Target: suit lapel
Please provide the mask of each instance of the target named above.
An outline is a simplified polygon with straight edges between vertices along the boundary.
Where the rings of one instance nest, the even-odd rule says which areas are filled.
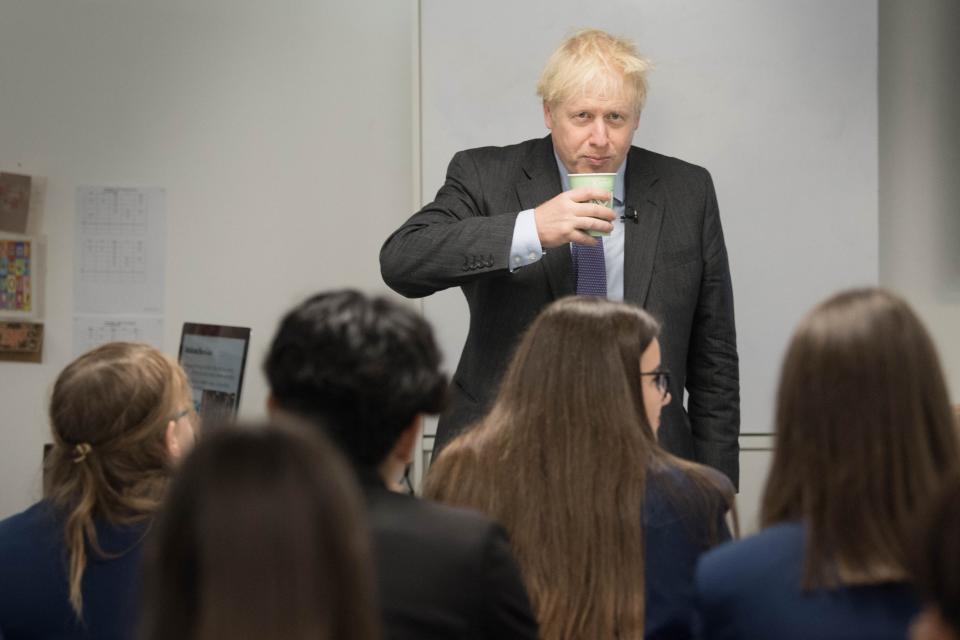
[[[522,210],[532,209],[559,194],[562,188],[552,144],[551,136],[547,136],[539,141],[525,160],[523,167],[524,175],[517,184],[516,189]],[[570,250],[566,245],[548,250],[538,263],[545,271],[554,299],[576,292]]]
[[[636,223],[628,219],[625,223],[624,270],[624,299],[629,302],[645,306],[651,280],[655,255],[663,217],[663,200],[662,193],[658,186],[659,179],[646,158],[643,150],[633,147],[629,153],[624,197],[626,210],[635,209],[638,215]]]

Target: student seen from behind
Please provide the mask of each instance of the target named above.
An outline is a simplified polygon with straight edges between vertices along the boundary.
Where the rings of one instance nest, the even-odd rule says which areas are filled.
[[[361,498],[352,473],[335,448],[314,431],[295,425],[218,426],[198,445],[177,474],[148,545],[143,640],[218,640],[228,638],[255,638],[259,640],[374,640],[379,638],[379,618],[374,599],[369,537],[362,513]]]
[[[509,533],[544,637],[552,640],[594,638],[690,638],[692,633],[692,580],[696,560],[706,549],[731,536],[724,518],[733,501],[733,487],[725,475],[709,467],[681,459],[667,452],[656,442],[661,412],[684,382],[672,379],[661,358],[658,323],[646,312],[632,305],[590,297],[569,297],[554,302],[538,316],[520,342],[490,413],[479,424],[453,441],[437,458],[429,473],[424,494],[454,505],[478,508],[504,523]]]
[[[915,524],[952,470],[960,463],[957,433],[936,349],[919,319],[902,299],[878,288],[841,292],[817,306],[801,321],[788,348],[781,371],[776,412],[775,451],[762,502],[760,534],[718,549],[702,558],[697,573],[698,607],[706,639],[898,639],[906,637],[909,622],[918,611],[918,600],[908,574]]]
[[[174,464],[192,445],[197,421],[186,376],[175,362],[148,345],[118,342],[103,345],[77,358],[60,373],[53,388],[49,411],[54,446],[47,459],[44,498],[25,511],[0,522],[0,636],[8,640],[23,638],[75,638],[126,639],[132,636],[139,613],[142,543],[164,494]]]
[[[911,626],[911,640],[960,640],[960,474],[954,474],[921,522],[913,553],[912,574],[925,603],[923,608]]]
[[[282,319],[263,366],[271,388],[270,409],[277,415],[292,414],[313,422],[340,446],[354,466],[364,494],[373,539],[378,591],[385,637],[393,639],[466,638],[537,638],[537,627],[503,528],[479,512],[447,507],[393,491],[413,455],[423,415],[440,412],[446,399],[447,379],[440,369],[440,354],[429,326],[418,314],[382,298],[371,298],[351,289],[317,294],[293,309]]]

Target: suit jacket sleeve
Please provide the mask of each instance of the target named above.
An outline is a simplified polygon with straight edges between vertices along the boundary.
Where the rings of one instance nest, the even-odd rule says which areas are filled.
[[[704,267],[693,324],[687,366],[688,415],[690,419],[696,460],[724,472],[737,487],[739,478],[739,438],[740,424],[739,393],[739,365],[737,352],[732,285],[715,190],[708,173],[705,194],[705,213],[702,238]]]
[[[493,525],[487,540],[482,566],[483,594],[484,603],[480,610],[481,619],[477,621],[478,627],[484,630],[481,637],[495,639],[525,639],[536,640],[538,633],[538,627],[521,575],[520,570],[512,554],[505,531],[500,525]]]
[[[481,173],[471,152],[459,152],[451,159],[445,182],[433,201],[411,217],[385,241],[380,253],[381,274],[386,284],[406,297],[422,297],[443,289],[461,285],[484,275],[507,271],[512,236],[518,211],[491,215],[485,204]]]

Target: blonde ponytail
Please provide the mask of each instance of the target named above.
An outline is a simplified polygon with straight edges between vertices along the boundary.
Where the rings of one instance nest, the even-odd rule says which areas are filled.
[[[69,570],[68,579],[70,604],[79,619],[82,619],[83,603],[81,587],[83,574],[87,563],[86,548],[87,539],[96,546],[96,534],[92,515],[96,500],[93,488],[94,484],[88,467],[84,467],[78,475],[85,476],[78,479],[79,499],[66,518],[65,535],[69,561]]]
[[[85,354],[66,367],[56,381],[50,404],[50,417],[55,447],[47,460],[45,497],[63,519],[70,604],[78,619],[83,619],[82,580],[88,561],[88,550],[102,558],[112,557],[99,546],[95,522],[100,521],[113,525],[126,525],[144,522],[158,507],[169,476],[169,456],[165,440],[166,425],[190,399],[188,380],[180,367],[151,346],[133,343],[110,343]]]

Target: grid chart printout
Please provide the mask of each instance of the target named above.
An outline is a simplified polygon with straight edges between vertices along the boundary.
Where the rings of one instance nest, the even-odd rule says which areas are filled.
[[[164,293],[165,227],[164,193],[162,189],[112,188],[106,187],[79,187],[77,192],[75,236],[75,312],[98,314],[162,314]]]
[[[115,283],[144,283],[146,279],[146,262],[144,241],[138,240],[98,238],[86,238],[84,242],[82,276],[86,282]]]
[[[73,338],[74,355],[78,356],[89,350],[106,343],[116,341],[145,342],[161,350],[162,344],[163,320],[159,317],[152,317],[83,315],[74,317]]]

